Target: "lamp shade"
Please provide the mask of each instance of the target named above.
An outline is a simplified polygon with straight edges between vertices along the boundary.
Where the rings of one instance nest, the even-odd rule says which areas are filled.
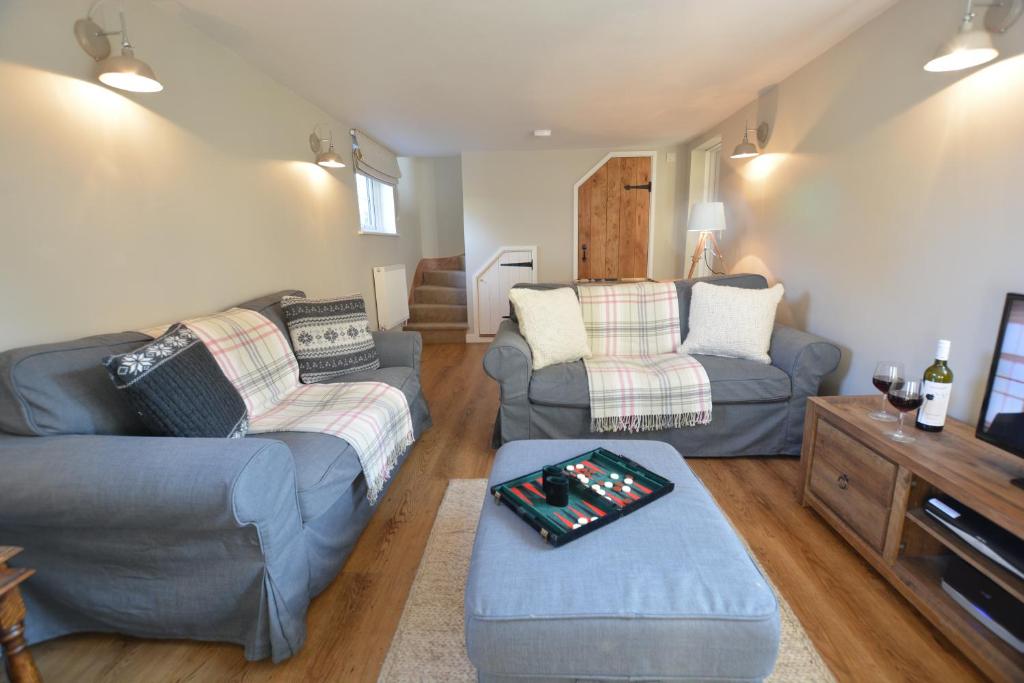
[[[124,48],[120,56],[111,56],[97,63],[96,70],[98,80],[111,87],[131,92],[150,93],[163,91],[163,87],[148,64],[136,58],[130,48]]]
[[[695,232],[714,230],[722,230],[726,229],[724,206],[723,202],[696,202],[691,209],[688,224],[688,231]]]
[[[931,72],[942,72],[963,70],[989,62],[998,57],[999,53],[994,47],[990,34],[986,30],[974,28],[970,20],[964,22],[958,34],[944,45],[940,49],[934,58],[925,64],[924,69]]]
[[[321,166],[329,168],[344,168],[345,166],[340,157],[333,149],[333,146],[329,151],[318,154],[316,159],[316,163]]]
[[[760,155],[754,144],[748,141],[745,137],[743,142],[739,143],[735,148],[730,158],[735,159],[740,159],[754,157]]]

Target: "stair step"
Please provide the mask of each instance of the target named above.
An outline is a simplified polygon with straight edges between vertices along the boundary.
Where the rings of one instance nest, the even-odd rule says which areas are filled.
[[[414,304],[433,304],[466,305],[467,301],[466,290],[461,288],[425,285],[414,288],[413,297]]]
[[[449,322],[467,322],[467,307],[463,305],[431,304],[414,304],[410,306],[410,322],[422,322],[426,323]]]
[[[409,323],[405,326],[404,330],[419,332],[425,344],[455,343],[465,343],[469,323],[449,322],[443,323]]]
[[[423,272],[424,285],[459,288],[464,290],[466,286],[465,271],[433,270]]]

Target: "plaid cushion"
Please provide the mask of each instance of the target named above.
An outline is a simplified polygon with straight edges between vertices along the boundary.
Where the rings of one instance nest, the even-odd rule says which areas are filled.
[[[415,441],[411,415],[405,395],[398,389],[381,382],[354,382],[352,383],[301,385],[269,411],[252,420],[249,433],[261,433],[283,431],[299,431],[329,434],[346,440],[357,452],[368,487],[368,498],[372,504],[376,501],[398,458]]]
[[[262,414],[278,403],[299,384],[298,366],[290,346],[280,329],[264,316],[251,310],[234,308],[224,312],[185,321],[186,325],[203,341],[231,383],[235,386],[246,405],[251,420]]]
[[[691,356],[680,354],[664,354],[650,357],[606,357],[585,359],[590,394],[591,430],[595,432],[616,431],[638,432],[707,424],[711,421],[712,407],[709,379],[702,365]]]
[[[596,357],[609,356],[650,356],[675,352],[680,342],[680,334],[677,291],[674,283],[637,282],[608,285],[580,285],[578,289],[582,313],[592,355]]]
[[[316,383],[347,374],[380,368],[380,362],[373,338],[369,331],[364,299],[360,294],[327,299],[311,299],[294,296],[282,297],[281,305],[298,363],[301,381],[305,383]]]

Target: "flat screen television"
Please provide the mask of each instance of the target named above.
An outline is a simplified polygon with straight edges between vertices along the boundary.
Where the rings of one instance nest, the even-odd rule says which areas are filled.
[[[983,403],[976,433],[978,438],[1024,458],[1024,294],[1011,293],[1007,296]]]

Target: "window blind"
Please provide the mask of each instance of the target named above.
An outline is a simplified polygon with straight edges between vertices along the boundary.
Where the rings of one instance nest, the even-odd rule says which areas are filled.
[[[374,140],[361,131],[354,129],[351,131],[353,151],[353,164],[356,171],[392,186],[396,186],[401,175],[396,155],[390,150]]]

